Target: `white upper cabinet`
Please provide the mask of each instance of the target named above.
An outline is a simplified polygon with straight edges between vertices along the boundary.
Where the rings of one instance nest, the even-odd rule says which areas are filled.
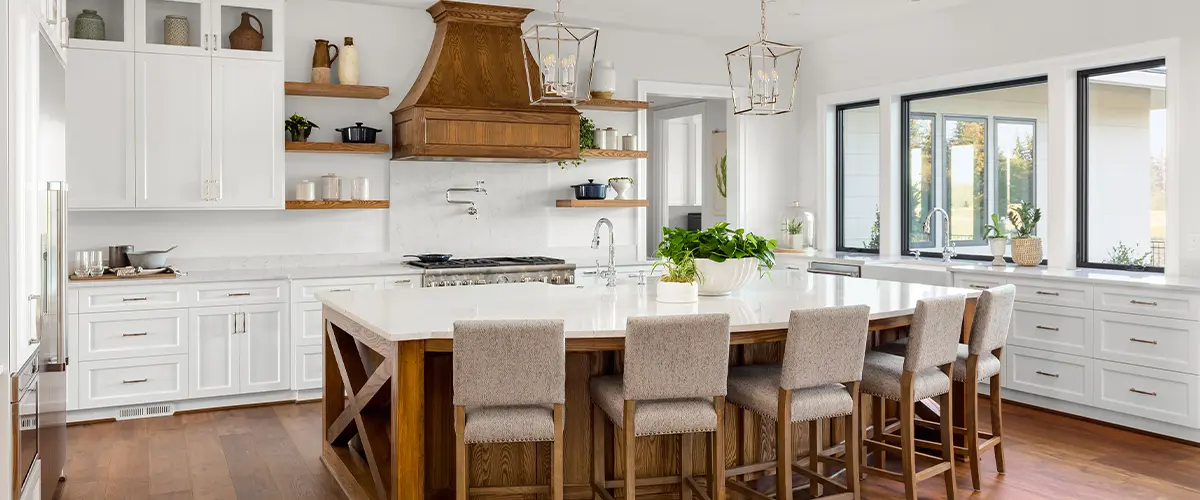
[[[211,18],[208,12],[211,8],[209,2],[197,0],[137,0],[137,9],[135,16],[136,35],[135,50],[139,52],[165,54],[207,56],[211,54],[212,39]]]
[[[206,206],[214,197],[215,186],[211,173],[211,60],[203,57],[187,57],[137,53],[136,58],[136,84],[137,106],[136,129],[137,150],[136,159],[137,194],[136,205],[140,207],[173,208],[189,208]]]
[[[283,128],[279,123],[283,113],[283,96],[281,91],[283,78],[283,63],[233,59],[213,58],[212,63],[212,175],[215,205],[224,208],[282,208],[284,204]]]
[[[134,46],[137,4],[136,0],[71,0],[67,8],[70,30],[69,47],[73,49],[80,48],[132,51]],[[102,33],[96,30],[96,16],[102,21],[104,28]],[[85,15],[84,26],[79,26],[80,16],[84,10],[92,11]],[[77,38],[76,34],[86,37],[96,38]]]
[[[67,70],[67,133],[69,137],[67,155],[67,176],[71,183],[69,201],[71,208],[131,208],[135,206],[135,54],[128,52],[72,49],[72,61]]]
[[[214,25],[212,29],[214,35],[213,56],[218,57],[283,61],[284,29],[283,2],[275,0],[212,0],[211,12]],[[260,47],[256,51],[253,45],[238,44],[236,50],[231,35],[243,25],[263,36]],[[248,40],[255,38],[250,31],[244,31],[249,35]]]

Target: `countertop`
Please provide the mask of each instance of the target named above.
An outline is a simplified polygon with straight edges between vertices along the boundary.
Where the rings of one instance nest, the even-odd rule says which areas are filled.
[[[383,276],[416,275],[422,274],[424,270],[403,264],[381,264],[375,265],[249,269],[193,271],[174,279],[144,279],[81,281],[69,281],[69,288],[76,288],[106,286],[136,286],[248,281],[292,280],[331,278],[345,278],[367,276]]]
[[[1107,285],[1134,286],[1161,289],[1168,289],[1193,292],[1200,291],[1200,278],[1169,276],[1157,273],[1082,268],[1074,269],[1053,269],[1041,266],[1035,267],[1019,267],[1011,264],[1003,267],[994,267],[984,263],[976,264],[956,265],[949,268],[951,272],[1002,276],[1020,278],[1046,279],[1083,282],[1095,285]]]
[[[550,285],[539,283],[450,288],[436,288],[320,293],[316,296],[322,303],[389,341],[452,338],[452,325],[455,320],[481,319],[564,319],[567,336],[573,338],[604,337],[623,337],[627,317],[638,316],[719,313],[730,313],[732,330],[736,332],[787,328],[791,310],[862,304],[871,306],[873,320],[912,314],[919,299],[950,295],[978,296],[974,290],[783,271],[755,281],[739,292],[723,297],[702,297],[694,304],[666,304],[655,301],[655,280],[644,286],[633,280],[623,280],[616,288]]]

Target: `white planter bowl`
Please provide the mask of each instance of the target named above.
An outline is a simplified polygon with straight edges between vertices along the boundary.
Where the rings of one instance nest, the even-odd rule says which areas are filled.
[[[744,287],[752,280],[758,277],[758,258],[743,258],[741,259],[730,259],[720,263],[707,259],[696,259],[695,263],[700,276],[699,295],[706,296],[714,296],[727,295]]]
[[[988,240],[990,251],[993,257],[992,265],[1002,267],[1007,264],[1004,258],[1008,241],[1007,238],[992,238]]]
[[[671,303],[693,303],[698,301],[698,287],[696,283],[682,283],[658,281],[656,289],[656,299],[658,302]]]

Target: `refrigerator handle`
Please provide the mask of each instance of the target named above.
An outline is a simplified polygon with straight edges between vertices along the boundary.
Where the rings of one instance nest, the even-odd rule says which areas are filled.
[[[67,346],[68,336],[66,330],[66,319],[67,295],[65,274],[67,267],[66,233],[68,212],[67,205],[67,195],[68,187],[66,182],[49,182],[48,187],[49,192],[56,195],[53,201],[48,202],[54,204],[53,210],[56,212],[54,237],[56,241],[55,249],[57,254],[52,256],[55,260],[54,264],[55,272],[53,278],[58,281],[54,289],[57,295],[57,311],[46,311],[57,315],[58,333],[57,351],[56,355],[59,363],[64,365],[68,363],[67,355],[68,351]],[[49,302],[43,299],[43,303]]]

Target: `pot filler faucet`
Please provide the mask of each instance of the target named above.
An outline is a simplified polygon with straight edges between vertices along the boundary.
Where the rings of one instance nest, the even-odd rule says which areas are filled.
[[[607,279],[607,287],[616,287],[615,251],[614,232],[614,228],[612,222],[606,218],[602,218],[597,221],[594,229],[594,233],[591,245],[591,249],[599,249],[600,245],[600,234],[601,226],[607,226],[609,237],[609,255],[607,268],[599,272],[598,276]]]
[[[931,222],[935,214],[942,213],[942,218],[944,230],[943,238],[942,259],[944,263],[951,263],[951,258],[957,255],[954,244],[951,240],[950,229],[950,223],[948,213],[943,209],[939,207],[933,209],[927,217],[923,229],[925,234],[932,234],[932,229]]]
[[[451,192],[468,192],[481,193],[487,196],[487,191],[484,187],[484,181],[478,180],[474,188],[450,188],[446,190],[446,202],[452,204],[463,204],[468,205],[467,214],[476,217],[478,220],[478,211],[473,200],[451,200]]]

